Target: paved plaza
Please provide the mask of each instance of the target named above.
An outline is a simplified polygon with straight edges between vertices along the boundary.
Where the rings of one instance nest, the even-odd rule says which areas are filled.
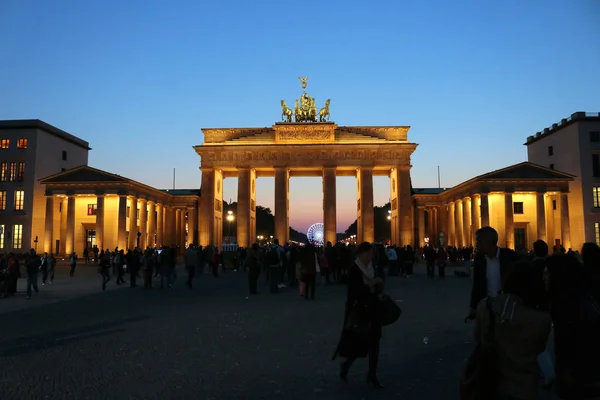
[[[449,276],[444,280],[426,281],[421,263],[414,278],[388,278],[387,292],[403,307],[403,315],[395,325],[383,329],[379,378],[387,389],[377,391],[366,386],[366,360],[359,360],[351,371],[348,384],[339,383],[338,362],[330,360],[340,333],[345,296],[345,286],[318,286],[316,302],[299,299],[296,289],[285,289],[278,295],[269,294],[262,275],[260,295],[248,297],[244,272],[227,272],[217,279],[207,274],[199,278],[193,291],[185,288],[182,267],[173,290],[117,287],[112,279],[106,292],[100,292],[101,280],[94,267],[78,266],[78,277],[70,279],[65,267],[60,267],[55,284],[43,287],[38,295],[28,302],[23,295],[0,301],[0,398],[5,399],[249,399],[455,399],[460,370],[472,346],[472,324],[463,323],[471,280]]]

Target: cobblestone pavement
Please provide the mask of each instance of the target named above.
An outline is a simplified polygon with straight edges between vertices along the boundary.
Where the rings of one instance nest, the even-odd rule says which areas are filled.
[[[0,395],[2,399],[194,399],[206,400],[247,399],[420,399],[456,399],[457,381],[463,363],[472,348],[472,325],[463,323],[471,280],[449,276],[444,280],[427,281],[420,267],[415,278],[388,278],[387,291],[404,310],[398,323],[383,329],[379,378],[387,389],[377,390],[366,387],[366,360],[359,360],[351,371],[348,384],[339,383],[337,361],[330,360],[340,332],[345,296],[344,286],[317,286],[317,301],[299,299],[296,289],[283,289],[281,294],[268,294],[261,275],[261,290],[258,296],[247,296],[246,275],[241,272],[229,272],[216,279],[207,274],[197,279],[194,290],[185,289],[182,270],[172,290],[115,289],[114,278],[109,284],[112,289],[101,293],[99,276],[89,273],[73,286],[71,295],[51,295],[60,288],[57,284],[28,302],[17,298],[0,300],[0,310],[5,309],[5,302],[21,302],[26,305],[0,313]]]

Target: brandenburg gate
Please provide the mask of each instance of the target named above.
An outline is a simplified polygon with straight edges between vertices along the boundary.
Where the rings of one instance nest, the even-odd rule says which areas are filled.
[[[341,126],[329,121],[329,100],[317,112],[316,101],[304,91],[292,111],[282,99],[282,122],[263,128],[242,128],[202,129],[205,142],[193,148],[201,158],[200,167],[202,174],[199,231],[201,245],[221,245],[223,217],[223,179],[238,177],[237,222],[237,243],[246,248],[256,240],[256,178],[261,177],[275,177],[275,183],[275,235],[281,243],[289,241],[289,178],[301,176],[321,176],[323,184],[324,241],[336,242],[336,176],[356,176],[357,200],[357,241],[374,241],[374,215],[373,176],[390,176],[391,223],[392,243],[399,245],[413,244],[413,207],[411,202],[410,159],[417,145],[408,141],[409,126]],[[300,78],[305,91],[307,78]]]

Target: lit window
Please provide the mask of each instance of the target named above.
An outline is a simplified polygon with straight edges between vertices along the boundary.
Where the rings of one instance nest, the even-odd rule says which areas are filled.
[[[9,176],[9,181],[13,182],[14,181],[16,180],[17,170],[17,164],[16,162],[12,162],[10,163]]]
[[[595,228],[595,232],[596,244],[600,246],[600,224],[599,222],[595,222],[594,226]]]
[[[524,213],[523,202],[514,202],[513,205],[514,210],[514,214],[522,214]]]
[[[19,138],[17,142],[17,148],[20,149],[26,149],[28,144],[28,139],[26,138]]]
[[[0,225],[0,248],[4,248],[4,235],[5,225],[1,224]]]
[[[96,210],[97,205],[95,204],[88,204],[87,210],[87,214],[88,216],[97,215],[97,208]]]
[[[4,162],[0,163],[0,181],[5,182],[7,181],[8,176],[7,171],[8,173],[8,164],[7,162]]]
[[[0,211],[2,211],[6,210],[7,192],[5,191],[0,191]]]
[[[22,247],[23,226],[23,225],[19,224],[13,226],[13,236],[12,234],[13,242],[13,249],[21,249]]]
[[[24,178],[25,162],[19,162],[18,166],[17,181],[21,182],[25,179]]]
[[[600,187],[593,187],[593,204],[594,208],[600,208]]]
[[[8,149],[10,145],[10,139],[0,139],[0,149]]]
[[[14,204],[15,208],[13,208],[17,211],[22,211],[24,208],[24,191],[22,190],[17,190],[16,192],[15,190]]]

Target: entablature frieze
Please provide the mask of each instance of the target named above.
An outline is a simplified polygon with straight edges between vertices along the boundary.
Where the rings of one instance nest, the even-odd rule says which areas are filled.
[[[254,168],[265,167],[290,167],[320,165],[325,165],[329,167],[342,166],[363,166],[394,165],[398,166],[410,165],[410,158],[417,146],[416,144],[394,144],[392,145],[377,145],[373,146],[365,145],[359,148],[346,146],[323,146],[326,148],[314,148],[317,146],[286,146],[276,150],[262,149],[218,148],[195,148],[201,157],[201,168],[217,168],[234,167],[238,165],[250,165]]]
[[[173,203],[183,207],[194,207],[200,198],[199,196],[176,196],[161,192],[157,190],[147,190],[144,188],[138,188],[125,184],[121,184],[117,186],[108,184],[46,184],[45,196],[103,196],[106,198],[113,196],[125,196],[134,198],[141,201],[152,202],[156,204],[166,204]]]
[[[466,198],[474,198],[495,193],[538,193],[568,191],[569,185],[568,181],[561,182],[553,181],[540,181],[528,180],[526,181],[515,181],[511,182],[507,181],[491,181],[482,183],[480,182],[468,186],[464,186],[456,189],[450,189],[440,194],[440,201],[446,203],[454,202]]]

